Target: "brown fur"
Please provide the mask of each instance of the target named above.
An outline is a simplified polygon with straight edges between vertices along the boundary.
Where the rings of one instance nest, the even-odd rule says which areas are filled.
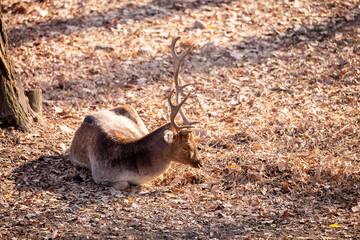
[[[95,113],[86,117],[80,127],[75,134],[71,147],[70,160],[74,165],[91,169],[93,178],[98,183],[113,185],[118,188],[125,188],[132,184],[139,185],[150,181],[156,178],[169,168],[171,161],[182,163],[197,168],[201,165],[197,155],[197,150],[192,133],[188,130],[175,131],[170,123],[164,125],[149,134],[144,124],[133,108],[129,106],[122,106],[109,111],[103,111]]]

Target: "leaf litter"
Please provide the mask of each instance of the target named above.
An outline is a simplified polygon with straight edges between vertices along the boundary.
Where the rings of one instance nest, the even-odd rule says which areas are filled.
[[[360,234],[359,215],[360,197],[359,90],[359,23],[360,9],[357,1],[233,1],[229,0],[203,1],[196,0],[180,1],[81,1],[44,1],[10,0],[1,5],[7,29],[10,50],[16,71],[25,88],[41,88],[43,92],[45,122],[43,126],[34,126],[30,133],[23,133],[11,128],[0,129],[0,210],[1,216],[0,233],[2,238],[36,238],[146,239],[172,238],[176,239],[267,238],[326,238],[353,239]],[[168,112],[166,98],[172,83],[172,62],[169,47],[171,39],[176,36],[182,36],[180,48],[195,43],[195,48],[183,65],[181,76],[185,83],[197,83],[188,89],[192,94],[185,109],[190,118],[198,121],[196,133],[200,154],[205,164],[200,171],[175,164],[157,180],[140,187],[132,187],[128,192],[94,184],[88,171],[75,169],[66,158],[74,132],[86,115],[97,110],[113,108],[120,104],[130,104],[136,109],[150,130],[167,122]]]

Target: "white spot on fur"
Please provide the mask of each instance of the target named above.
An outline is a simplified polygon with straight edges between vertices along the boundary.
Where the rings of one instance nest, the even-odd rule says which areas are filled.
[[[174,133],[170,130],[166,130],[164,134],[164,140],[168,143],[170,144],[173,143],[174,139]]]

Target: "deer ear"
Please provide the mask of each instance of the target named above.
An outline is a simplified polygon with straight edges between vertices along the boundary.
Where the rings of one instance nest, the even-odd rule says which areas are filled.
[[[164,138],[165,142],[169,143],[169,144],[173,143],[175,136],[174,138],[174,134],[173,131],[169,130],[166,130],[164,133]]]

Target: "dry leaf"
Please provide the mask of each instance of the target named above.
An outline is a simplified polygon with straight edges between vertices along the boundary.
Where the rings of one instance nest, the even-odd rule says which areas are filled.
[[[58,125],[61,130],[68,133],[73,133],[76,132],[72,129],[71,129],[68,127],[64,125]]]

